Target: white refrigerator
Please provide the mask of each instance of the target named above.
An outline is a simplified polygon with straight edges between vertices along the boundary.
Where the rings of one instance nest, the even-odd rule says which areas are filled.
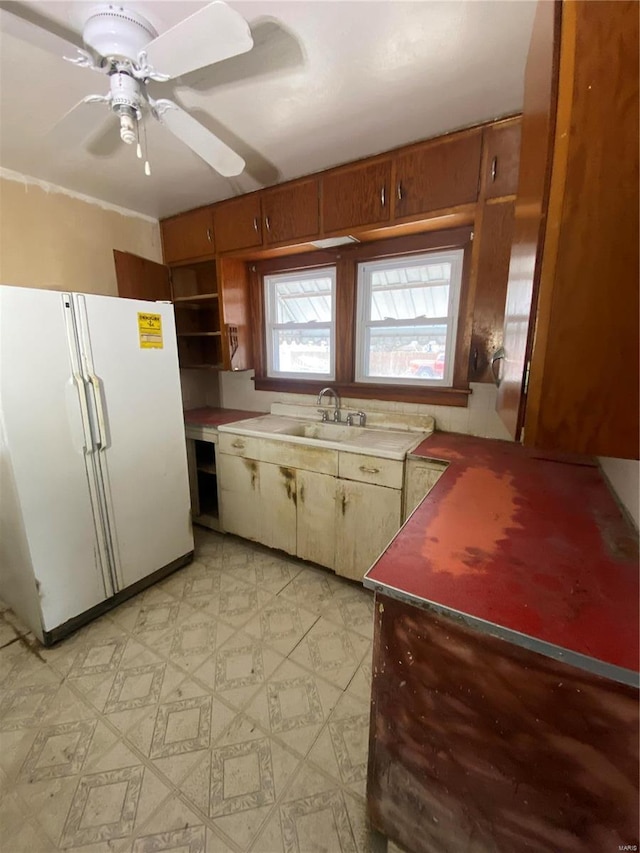
[[[0,285],[0,596],[46,645],[52,642],[193,558],[193,548],[186,450],[173,308],[171,304]]]

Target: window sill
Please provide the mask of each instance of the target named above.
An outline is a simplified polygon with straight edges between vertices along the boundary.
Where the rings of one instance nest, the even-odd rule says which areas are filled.
[[[342,397],[361,399],[373,399],[414,404],[435,405],[442,405],[467,408],[471,390],[458,388],[438,388],[429,386],[381,385],[358,383],[340,384],[330,380],[314,380],[280,379],[265,377],[256,377],[254,381],[256,390],[287,393],[314,395],[327,386],[334,388]]]

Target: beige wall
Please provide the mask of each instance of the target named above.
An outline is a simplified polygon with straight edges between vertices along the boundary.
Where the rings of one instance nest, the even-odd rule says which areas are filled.
[[[116,295],[117,291],[113,255],[114,248],[143,256],[156,261],[163,260],[158,221],[71,194],[62,189],[17,176],[8,178],[0,174],[0,283],[5,284]]]

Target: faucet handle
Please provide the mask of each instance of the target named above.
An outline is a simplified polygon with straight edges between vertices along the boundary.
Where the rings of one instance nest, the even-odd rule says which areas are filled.
[[[362,411],[359,411],[355,413],[359,418],[359,423],[361,427],[364,427],[366,423],[366,413]]]
[[[322,422],[327,422],[328,420],[328,413],[327,409],[319,408],[318,408],[317,412],[321,413],[322,418]]]
[[[352,413],[348,413],[346,418],[346,422],[347,426],[352,426],[353,424],[353,415]]]

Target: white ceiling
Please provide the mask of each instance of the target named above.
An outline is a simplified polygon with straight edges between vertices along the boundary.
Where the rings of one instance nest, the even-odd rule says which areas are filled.
[[[107,92],[106,77],[76,67],[4,30],[8,16],[0,11],[0,166],[158,218],[320,170],[521,109],[524,67],[536,3],[525,0],[458,0],[405,2],[401,0],[300,0],[252,2],[229,2],[249,22],[256,45],[251,52],[193,73],[173,83],[151,84],[151,94],[173,98],[242,155],[248,164],[245,172],[233,180],[221,177],[155,121],[146,122],[152,175],[146,178],[132,148],[119,142],[113,118],[102,104],[84,106],[85,127],[54,126],[64,114],[86,94]],[[146,16],[160,33],[207,4],[199,2],[133,2],[125,6]],[[95,2],[40,2],[17,4],[80,35],[85,14]]]

